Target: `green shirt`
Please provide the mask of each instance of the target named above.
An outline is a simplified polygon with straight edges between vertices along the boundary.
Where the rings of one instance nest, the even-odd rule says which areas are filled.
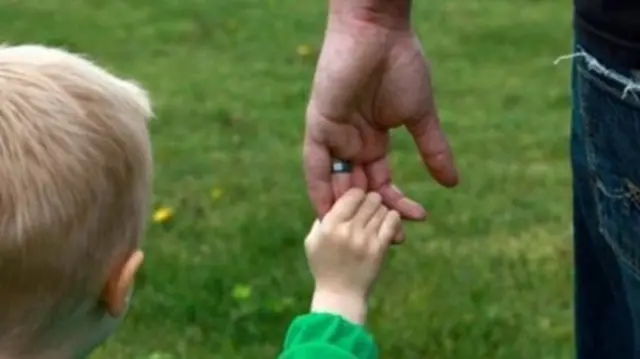
[[[363,327],[352,323],[336,315],[328,314],[313,313],[300,316],[292,322],[287,332],[283,351],[277,359],[378,359],[379,355],[376,345],[372,338]]]

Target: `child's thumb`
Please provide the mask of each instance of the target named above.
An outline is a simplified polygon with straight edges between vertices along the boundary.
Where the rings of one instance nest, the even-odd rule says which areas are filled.
[[[313,224],[305,240],[305,247],[307,251],[308,252],[317,246],[320,240],[320,233],[321,227],[320,229],[321,224],[320,220],[316,219]]]

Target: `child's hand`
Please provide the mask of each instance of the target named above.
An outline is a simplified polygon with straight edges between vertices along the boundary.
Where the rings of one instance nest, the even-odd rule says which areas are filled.
[[[397,212],[388,210],[382,203],[380,195],[374,192],[367,194],[358,189],[352,189],[339,199],[321,222],[316,221],[305,242],[306,251],[311,271],[315,280],[315,289],[312,311],[333,312],[357,323],[363,323],[366,311],[366,300],[372,286],[377,277],[382,261],[391,242],[400,229],[401,219]]]

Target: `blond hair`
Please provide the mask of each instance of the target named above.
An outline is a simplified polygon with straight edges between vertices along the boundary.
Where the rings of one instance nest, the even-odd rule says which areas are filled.
[[[87,298],[97,301],[110,270],[138,246],[144,227],[151,180],[152,160],[147,126],[152,114],[147,94],[134,83],[117,78],[84,58],[62,50],[36,45],[0,46],[0,343],[9,337],[33,335],[55,328],[56,322],[73,313]]]

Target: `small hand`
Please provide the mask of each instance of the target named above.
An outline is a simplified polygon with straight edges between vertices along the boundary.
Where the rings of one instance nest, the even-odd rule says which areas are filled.
[[[314,310],[335,312],[355,322],[362,322],[366,308],[366,300],[377,277],[389,245],[400,229],[401,220],[398,212],[388,210],[383,204],[380,195],[374,192],[366,194],[361,189],[352,189],[339,199],[322,221],[316,221],[305,242],[306,251],[310,268],[315,280]]]

